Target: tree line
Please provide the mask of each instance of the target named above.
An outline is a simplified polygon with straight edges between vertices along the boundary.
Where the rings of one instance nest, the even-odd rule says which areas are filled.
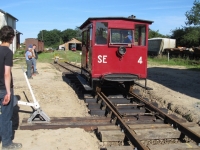
[[[186,19],[185,26],[184,26],[171,30],[171,35],[164,35],[160,33],[159,34],[159,30],[155,31],[150,29],[149,32],[149,37],[147,38],[163,37],[176,39],[176,42],[177,46],[187,47],[191,47],[193,46],[195,47],[200,46],[200,1],[198,0],[194,0],[193,5],[193,6],[190,10],[185,13]],[[67,29],[63,31],[62,31],[55,29],[49,31],[45,30],[41,30],[38,34],[38,39],[44,41],[45,47],[51,47],[56,49],[60,45],[74,38],[81,40],[81,33],[80,29],[77,27],[74,29]]]
[[[62,31],[55,29],[49,31],[45,30],[41,30],[38,34],[38,40],[40,40],[44,41],[45,47],[51,47],[55,49],[59,47],[58,46],[66,42],[71,40],[72,38],[76,38],[77,40],[81,40],[81,35],[80,30],[77,26],[75,29],[67,29],[63,31]]]

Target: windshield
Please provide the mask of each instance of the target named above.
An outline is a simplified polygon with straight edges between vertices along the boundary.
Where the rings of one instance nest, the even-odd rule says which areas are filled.
[[[121,29],[111,29],[110,36],[110,40],[111,44],[128,44],[132,43],[133,39],[133,30]]]

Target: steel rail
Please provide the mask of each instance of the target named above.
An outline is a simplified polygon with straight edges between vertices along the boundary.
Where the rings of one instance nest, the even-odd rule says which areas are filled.
[[[58,65],[73,73],[73,74],[77,74],[78,73],[74,71],[59,63],[57,63]],[[72,64],[66,63],[68,64],[74,67]],[[80,68],[79,67],[79,69],[80,69]]]
[[[171,117],[161,110],[147,101],[143,99],[134,93],[133,92],[129,92],[129,94],[133,96],[145,104],[145,107],[149,110],[153,111],[158,115],[156,116],[161,117],[169,123],[171,124],[185,135],[186,135],[190,138],[197,143],[198,146],[200,146],[200,136],[181,123],[177,122],[174,118]],[[113,105],[105,95],[101,92],[101,94],[99,93],[97,93],[102,99],[109,108],[114,114],[117,118],[119,122],[120,122],[126,133],[127,138],[131,141],[132,144],[136,146],[139,150],[149,150],[148,148],[143,145],[142,144],[136,137],[136,135],[122,119],[122,116]],[[75,74],[77,74],[77,72],[73,71],[58,63],[56,64],[58,64],[62,67],[70,71]],[[67,62],[64,62],[70,65],[79,69],[81,68]]]
[[[136,136],[136,135],[133,130],[131,130],[129,126],[124,122],[121,115],[113,105],[110,101],[102,92],[100,93],[97,92],[97,94],[104,102],[107,106],[117,118],[120,123],[121,127],[123,127],[123,129],[126,134],[125,134],[126,136],[130,141],[136,148],[136,149],[141,150],[149,150],[148,148],[144,146]]]
[[[129,94],[133,96],[144,103],[145,104],[145,108],[146,107],[152,111],[155,111],[156,112],[167,121],[177,128],[182,133],[186,135],[194,141],[196,142],[199,147],[200,145],[200,136],[198,135],[194,132],[184,125],[178,122],[173,118],[168,115],[164,112],[162,111],[158,108],[153,105],[147,101],[143,99],[134,93],[133,92],[129,92]]]
[[[76,68],[81,69],[81,68],[77,66],[66,61],[64,61],[65,63],[70,65]]]

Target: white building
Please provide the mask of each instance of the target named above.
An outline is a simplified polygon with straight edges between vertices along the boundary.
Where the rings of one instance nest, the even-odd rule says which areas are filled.
[[[14,30],[15,32],[15,36],[13,40],[13,42],[10,46],[10,48],[13,52],[14,53],[19,46],[20,44],[20,35],[21,33],[16,30],[16,22],[19,20],[10,14],[0,9],[0,28],[1,28],[6,25],[7,25],[11,26]],[[0,42],[1,44],[1,40]]]

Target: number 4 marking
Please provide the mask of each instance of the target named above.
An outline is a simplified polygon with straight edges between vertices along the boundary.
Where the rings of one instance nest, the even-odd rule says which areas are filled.
[[[141,64],[143,63],[142,58],[141,56],[138,60],[138,63]]]

